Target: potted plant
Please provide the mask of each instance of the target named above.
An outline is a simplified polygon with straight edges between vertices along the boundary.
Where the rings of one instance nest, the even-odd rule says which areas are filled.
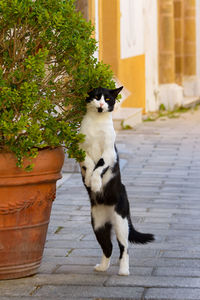
[[[78,146],[84,137],[78,133],[79,125],[85,110],[85,101],[88,91],[95,87],[101,86],[113,88],[112,73],[107,65],[97,61],[93,56],[96,46],[95,40],[91,37],[93,29],[91,23],[85,21],[80,14],[75,11],[74,0],[0,0],[0,279],[15,278],[26,276],[36,273],[41,261],[50,214],[52,201],[55,197],[55,189],[56,181],[59,177],[64,158],[63,148],[67,150],[69,156],[81,161],[84,157],[84,153]]]

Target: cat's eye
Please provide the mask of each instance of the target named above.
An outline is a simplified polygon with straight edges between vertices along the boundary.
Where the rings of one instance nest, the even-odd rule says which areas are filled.
[[[106,98],[106,101],[109,101],[110,99],[111,98]]]
[[[99,97],[97,96],[95,96],[95,99],[99,100]]]

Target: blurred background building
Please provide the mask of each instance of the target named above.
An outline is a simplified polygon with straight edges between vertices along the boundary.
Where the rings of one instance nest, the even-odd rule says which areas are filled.
[[[84,0],[76,0],[77,10],[81,10],[84,16],[87,20],[91,20],[95,27],[95,37],[98,42],[99,47],[97,53],[95,54],[98,59],[110,64],[119,84],[125,85],[125,91],[116,118],[124,114],[131,115],[140,112],[157,111],[162,103],[166,109],[172,110],[175,106],[188,105],[199,100],[200,92],[200,0]]]

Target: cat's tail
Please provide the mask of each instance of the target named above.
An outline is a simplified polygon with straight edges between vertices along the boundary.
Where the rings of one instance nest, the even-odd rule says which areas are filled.
[[[136,231],[131,222],[130,220],[129,225],[129,234],[128,238],[129,242],[139,244],[144,244],[154,241],[155,239],[153,234],[145,233],[141,233],[137,231]]]

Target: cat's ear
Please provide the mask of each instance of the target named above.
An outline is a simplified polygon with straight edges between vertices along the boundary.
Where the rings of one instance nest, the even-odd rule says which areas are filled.
[[[94,95],[94,89],[88,92],[88,98],[87,96],[86,101],[87,103],[91,102]]]
[[[116,89],[110,90],[110,91],[114,97],[115,98],[116,98],[123,88],[123,86],[120,87]]]

